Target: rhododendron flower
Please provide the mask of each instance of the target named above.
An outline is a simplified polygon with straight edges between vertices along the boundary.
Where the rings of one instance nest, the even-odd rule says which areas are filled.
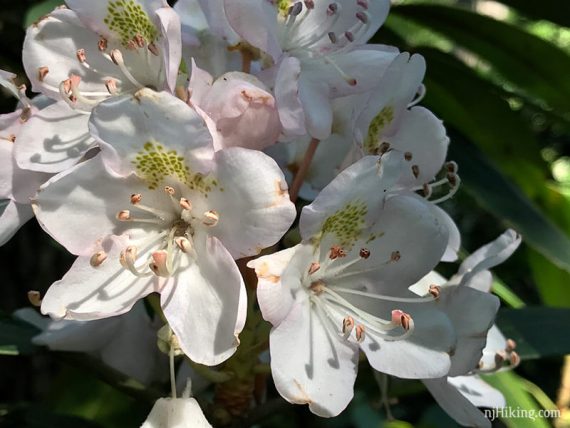
[[[460,328],[453,324],[449,312],[468,304],[474,305],[462,322],[470,324],[475,316],[490,325],[498,307],[497,298],[465,288],[456,287],[441,293],[437,286],[421,297],[416,297],[406,289],[438,263],[448,244],[448,230],[440,221],[434,206],[415,196],[389,193],[399,178],[401,165],[395,154],[388,153],[381,158],[367,157],[343,171],[311,204],[304,208],[300,221],[301,245],[253,261],[247,264],[255,269],[259,279],[258,298],[264,318],[273,324],[270,340],[272,373],[278,392],[290,402],[307,404],[314,413],[324,416],[333,416],[341,412],[352,398],[359,352],[363,350],[374,369],[403,378],[436,378],[448,373]]]
[[[43,331],[31,340],[37,345],[46,346],[51,350],[58,351],[84,352],[102,360],[106,364],[116,370],[145,384],[149,384],[154,381],[162,381],[166,378],[167,370],[167,357],[159,351],[156,345],[157,337],[157,325],[151,321],[142,302],[136,304],[131,311],[123,315],[106,319],[90,321],[54,320],[40,316],[35,309],[27,308],[15,312],[16,317],[34,325]]]
[[[492,425],[476,407],[498,408],[505,406],[505,401],[500,392],[491,387],[478,377],[477,373],[491,373],[504,369],[504,363],[517,366],[519,358],[514,349],[514,342],[506,340],[497,327],[493,326],[490,330],[482,325],[478,330],[475,323],[469,326],[470,334],[465,335],[468,339],[458,343],[457,351],[451,358],[452,365],[448,377],[423,381],[442,408],[459,423],[468,426],[488,427]],[[455,287],[475,289],[489,294],[492,283],[492,276],[489,269],[503,262],[517,249],[521,242],[520,236],[514,230],[508,230],[496,240],[482,247],[466,258],[455,275],[451,277],[448,281],[436,272],[432,272],[410,289],[421,296],[433,284],[440,286],[442,290]],[[460,312],[457,317],[465,317],[464,312]]]
[[[23,61],[26,72],[32,84],[32,90],[42,93],[58,102],[48,108],[31,123],[16,152],[18,164],[23,168],[47,172],[59,172],[75,164],[93,144],[86,127],[89,111],[101,101],[118,94],[134,92],[144,87],[174,91],[181,57],[180,23],[177,14],[162,0],[106,0],[102,1],[70,0],[66,3],[71,9],[59,8],[29,27],[24,44]]]
[[[260,150],[276,142],[281,133],[281,127],[275,99],[262,82],[252,75],[240,72],[232,72],[224,74],[215,80],[207,71],[199,69],[194,63],[189,87],[190,103],[204,112],[213,120],[215,128],[217,148],[224,148],[236,146]]]
[[[245,41],[269,55],[276,68],[275,92],[280,107],[291,109],[301,104],[308,135],[318,139],[325,139],[331,133],[332,111],[330,102],[332,98],[368,91],[396,54],[397,50],[385,46],[363,45],[377,30],[386,19],[390,3],[384,0],[372,1],[362,1],[346,0],[334,2],[308,1],[224,0],[226,15],[231,26]],[[280,98],[280,93],[288,94],[285,101]]]
[[[35,202],[36,217],[46,231],[78,258],[64,278],[51,286],[42,302],[42,312],[56,318],[79,319],[97,319],[124,313],[139,299],[153,292],[160,292],[163,311],[184,352],[197,363],[215,365],[229,357],[238,345],[237,336],[245,322],[245,288],[234,259],[253,255],[278,241],[294,221],[295,209],[289,199],[283,175],[272,159],[260,152],[239,148],[224,149],[214,153],[212,138],[205,124],[195,111],[174,96],[144,89],[131,96],[117,97],[102,103],[94,109],[91,121],[92,134],[100,143],[102,154],[52,178],[40,191]]]
[[[189,397],[187,398],[162,398],[158,400],[153,407],[148,417],[140,428],[211,428],[212,426],[205,417],[198,403],[194,398]]]

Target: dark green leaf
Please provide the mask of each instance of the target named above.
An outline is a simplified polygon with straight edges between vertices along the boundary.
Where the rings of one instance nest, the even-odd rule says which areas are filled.
[[[34,352],[38,349],[31,341],[32,338],[39,333],[38,329],[25,322],[6,317],[2,317],[0,320],[0,355],[26,355]]]
[[[570,239],[555,225],[507,178],[491,163],[481,151],[458,135],[453,135],[449,156],[460,165],[460,173],[465,189],[478,201],[481,206],[516,229],[522,235],[525,242],[532,246],[559,267],[570,271]]]
[[[555,0],[542,0],[538,1],[520,0],[501,0],[501,2],[518,10],[530,18],[537,19],[546,19],[564,26],[570,27],[570,3],[565,1]]]
[[[461,9],[438,5],[414,4],[394,7],[392,12],[401,17],[409,19],[446,37],[485,60],[502,76],[528,95],[540,98],[549,105],[564,112],[570,112],[570,80],[567,72],[570,68],[570,56],[560,48],[513,25]],[[451,75],[446,78],[453,81],[457,76]]]
[[[570,309],[543,307],[527,307],[519,309],[505,309],[500,311],[497,318],[497,324],[505,336],[514,339],[517,343],[517,351],[522,359],[535,359],[570,354],[570,335],[562,333],[564,326],[570,325]]]

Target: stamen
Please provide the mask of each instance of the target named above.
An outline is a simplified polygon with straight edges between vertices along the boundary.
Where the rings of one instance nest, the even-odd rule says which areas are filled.
[[[133,246],[129,246],[121,251],[119,259],[120,263],[124,268],[129,270],[132,274],[138,277],[148,276],[148,272],[140,271],[136,268],[135,263],[138,257],[138,251],[137,247]]]
[[[308,272],[309,275],[311,275],[318,271],[320,268],[320,264],[317,262],[312,262],[310,266]]]
[[[362,248],[359,253],[360,257],[364,259],[368,259],[369,258],[371,254],[370,250],[366,249],[367,248]]]
[[[132,194],[130,198],[130,200],[131,204],[135,205],[140,203],[142,199],[142,194],[138,193],[139,194]]]
[[[361,7],[366,10],[368,9],[368,1],[366,0],[357,0],[357,4]]]
[[[401,255],[400,251],[395,251],[391,253],[390,261],[393,262],[397,262],[401,259]]]
[[[202,219],[202,223],[206,226],[211,227],[213,227],[217,225],[219,221],[219,215],[215,210],[211,210],[206,212],[205,212]]]
[[[353,318],[349,316],[348,316],[343,319],[342,327],[342,331],[344,338],[344,339],[348,339],[355,325],[355,322]]]
[[[142,35],[138,34],[136,34],[133,40],[139,48],[141,48],[145,47],[146,43],[144,38]]]
[[[86,56],[85,49],[81,48],[83,49],[78,49],[76,52],[77,59],[78,59],[80,63],[85,63],[86,61]]]
[[[332,285],[327,287],[326,291],[341,298],[343,298],[333,291],[336,291],[347,294],[352,294],[371,298],[377,300],[406,303],[422,303],[431,302],[436,299],[432,295],[423,297],[402,297],[392,296],[366,292],[358,290],[347,288]]]
[[[191,211],[192,209],[192,205],[190,201],[188,199],[184,198],[180,198],[179,204],[182,209],[184,210]]]
[[[404,155],[404,159],[407,161],[411,161],[413,157],[413,156],[411,152],[405,152]]]
[[[354,36],[352,32],[348,31],[347,30],[344,34],[346,38],[349,42],[353,42],[354,40]]]
[[[365,335],[365,331],[364,326],[363,326],[359,324],[359,325],[356,326],[355,334],[357,342],[361,343],[362,342],[364,341]]]
[[[452,198],[457,192],[460,186],[461,181],[459,176],[455,176],[455,183],[451,188],[450,192],[446,195],[440,198],[435,200],[434,200],[429,201],[434,204],[438,204]]]
[[[328,5],[327,11],[327,15],[331,16],[335,14],[338,11],[339,7],[337,3],[332,3]]]
[[[43,66],[38,69],[38,78],[40,82],[43,82],[45,78],[49,72],[49,68],[47,66]]]
[[[416,179],[419,177],[420,171],[419,166],[417,165],[412,165],[411,169],[413,174]]]
[[[325,283],[321,280],[320,280],[313,282],[309,287],[310,290],[314,292],[317,296],[321,294],[326,291],[327,291]]]
[[[120,221],[130,221],[131,219],[131,214],[129,210],[122,210],[117,213],[116,218]]]
[[[168,259],[169,253],[164,250],[160,250],[152,253],[152,260],[149,264],[149,266],[152,271],[156,276],[165,277],[170,277],[170,271],[168,265]]]
[[[111,78],[112,79],[109,79],[105,80],[105,85],[108,91],[111,95],[113,95],[117,94],[118,90],[117,86],[117,82],[116,80]]]
[[[290,6],[288,10],[288,15],[291,16],[295,17],[299,15],[302,11],[302,9],[303,3],[299,1]]]
[[[114,63],[119,66],[120,70],[125,76],[132,84],[140,89],[142,89],[144,86],[137,81],[127,68],[124,62],[123,54],[117,49],[113,49],[111,52],[111,58]]]
[[[91,256],[90,261],[90,265],[93,267],[97,267],[101,265],[107,258],[108,256],[106,252],[104,251],[98,251]]]
[[[355,16],[358,20],[365,24],[367,24],[369,20],[368,14],[365,12],[358,11]]]
[[[170,195],[173,196],[175,195],[175,189],[173,187],[169,186],[165,186],[164,189],[165,192]]]
[[[332,260],[336,260],[334,259],[346,257],[346,251],[342,249],[343,248],[337,245],[335,245],[330,248],[329,257]]]
[[[429,290],[429,294],[431,294],[434,298],[435,299],[439,298],[441,291],[441,287],[436,285],[430,285]]]
[[[382,155],[389,151],[391,146],[390,147],[390,143],[386,142],[382,142],[379,147],[378,152],[379,155]]]
[[[304,3],[307,9],[311,10],[314,9],[315,5],[314,0],[304,0]]]
[[[430,198],[432,194],[432,188],[429,184],[425,183],[422,189],[424,198]]]
[[[418,104],[422,101],[426,94],[426,89],[425,85],[421,84],[419,87],[415,97],[406,107],[410,108]]]
[[[517,344],[516,343],[513,339],[508,339],[506,343],[506,350],[507,352],[511,352],[516,349]]]
[[[102,52],[106,50],[108,46],[108,42],[106,38],[100,37],[99,41],[98,42],[98,50]]]
[[[178,237],[173,240],[178,247],[183,253],[188,253],[191,249],[192,251],[192,245],[190,241],[187,238],[183,237]]]
[[[333,32],[329,32],[328,34],[329,40],[330,38],[331,43],[336,44],[337,42],[337,38],[335,33]]]
[[[510,354],[510,363],[513,367],[513,368],[518,366],[520,363],[521,359],[517,352],[512,351]]]
[[[31,304],[36,307],[40,307],[42,302],[41,295],[39,291],[34,290],[30,290],[27,294],[28,299]]]
[[[148,49],[153,55],[158,56],[159,54],[159,50],[157,46],[154,42],[150,42],[147,47]]]

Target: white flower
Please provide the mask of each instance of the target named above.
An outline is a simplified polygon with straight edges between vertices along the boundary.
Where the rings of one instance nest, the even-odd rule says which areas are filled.
[[[71,252],[80,256],[65,277],[51,286],[43,300],[42,312],[56,318],[81,319],[97,319],[124,313],[139,299],[153,292],[159,292],[164,313],[184,352],[197,363],[215,365],[229,357],[238,345],[237,335],[245,323],[245,289],[234,259],[253,255],[278,241],[294,220],[295,210],[289,199],[284,177],[272,160],[260,152],[239,148],[231,148],[214,153],[212,138],[200,117],[182,101],[168,94],[144,89],[133,95],[102,102],[93,112],[91,124],[92,134],[101,142],[101,154],[50,180],[37,196],[34,206],[38,220],[44,229]]]
[[[519,358],[514,349],[516,345],[511,340],[507,341],[496,326],[490,327],[483,322],[477,322],[470,324],[464,324],[455,354],[451,360],[452,365],[448,377],[424,380],[426,386],[443,409],[460,424],[468,426],[488,427],[492,425],[476,407],[500,408],[506,404],[501,393],[490,386],[477,376],[477,373],[492,373],[503,369],[506,365],[517,366]],[[421,296],[431,284],[436,284],[444,289],[449,288],[475,289],[489,294],[492,283],[492,276],[489,269],[505,261],[519,247],[521,240],[520,236],[512,230],[508,230],[496,240],[482,247],[466,258],[455,275],[447,281],[439,274],[432,272],[409,289]],[[454,320],[464,319],[466,315],[465,310],[453,313]]]
[[[71,9],[59,8],[28,28],[23,50],[23,62],[26,73],[32,84],[32,90],[39,92],[57,101],[34,118],[27,127],[16,150],[17,163],[22,168],[51,173],[62,171],[77,163],[94,143],[86,127],[90,110],[101,101],[118,94],[134,92],[144,87],[174,91],[181,57],[180,23],[177,14],[162,0],[70,0],[66,3]]]
[[[498,306],[496,298],[467,288],[455,287],[444,292],[435,287],[418,299],[406,289],[438,263],[448,244],[448,233],[433,205],[414,195],[391,194],[390,190],[399,179],[401,162],[395,154],[389,153],[380,158],[366,157],[345,170],[302,212],[300,224],[303,241],[300,245],[250,262],[248,266],[255,268],[258,278],[258,298],[264,318],[273,324],[270,340],[272,373],[278,392],[290,402],[307,404],[314,413],[324,416],[333,416],[341,412],[352,397],[360,349],[366,354],[371,365],[377,370],[403,378],[437,378],[448,373],[460,326],[454,326],[448,313],[455,306],[473,305],[473,311],[463,322],[470,323],[475,312],[490,325]]]
[[[193,398],[162,398],[158,400],[153,407],[147,419],[140,428],[210,428],[212,427],[205,417],[197,401]]]

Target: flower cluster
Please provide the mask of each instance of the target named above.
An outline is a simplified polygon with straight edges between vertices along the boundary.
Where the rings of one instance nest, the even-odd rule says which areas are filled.
[[[113,364],[112,351],[99,350],[93,342],[66,347],[65,340],[109,328],[94,321],[128,313],[134,306],[139,315],[123,319],[130,332],[138,322],[149,331],[149,321],[134,304],[154,293],[161,295],[159,312],[168,325],[172,345],[197,364],[219,365],[236,353],[248,310],[248,293],[236,260],[245,258],[257,277],[257,299],[264,319],[273,325],[269,339],[271,372],[278,392],[291,403],[306,404],[315,415],[337,416],[351,401],[361,351],[376,371],[402,378],[422,379],[441,405],[460,423],[476,426],[488,425],[457,384],[482,381],[475,375],[517,363],[513,343],[505,341],[492,351],[493,366],[487,366],[485,339],[500,304],[490,292],[489,268],[505,260],[516,248],[521,239],[511,231],[465,260],[458,273],[448,281],[432,270],[441,262],[456,262],[460,245],[459,229],[438,204],[452,197],[460,186],[457,163],[445,161],[449,140],[441,120],[421,105],[425,60],[385,45],[367,44],[388,15],[389,0],[179,0],[172,9],[164,0],[67,0],[65,4],[29,27],[23,49],[23,64],[36,96],[30,99],[9,72],[0,73],[0,83],[19,99],[18,110],[0,117],[1,198],[7,201],[0,220],[0,240],[3,244],[33,215],[44,230],[78,259],[63,278],[52,285],[41,301],[41,312],[72,327],[51,327],[36,340],[59,349],[98,351]],[[145,425],[184,426],[184,414],[202,416],[195,400],[187,396],[179,401],[160,400]],[[282,239],[296,221],[298,196],[310,203],[302,208],[298,224],[300,243],[286,249]],[[124,359],[115,364],[126,369]]]

